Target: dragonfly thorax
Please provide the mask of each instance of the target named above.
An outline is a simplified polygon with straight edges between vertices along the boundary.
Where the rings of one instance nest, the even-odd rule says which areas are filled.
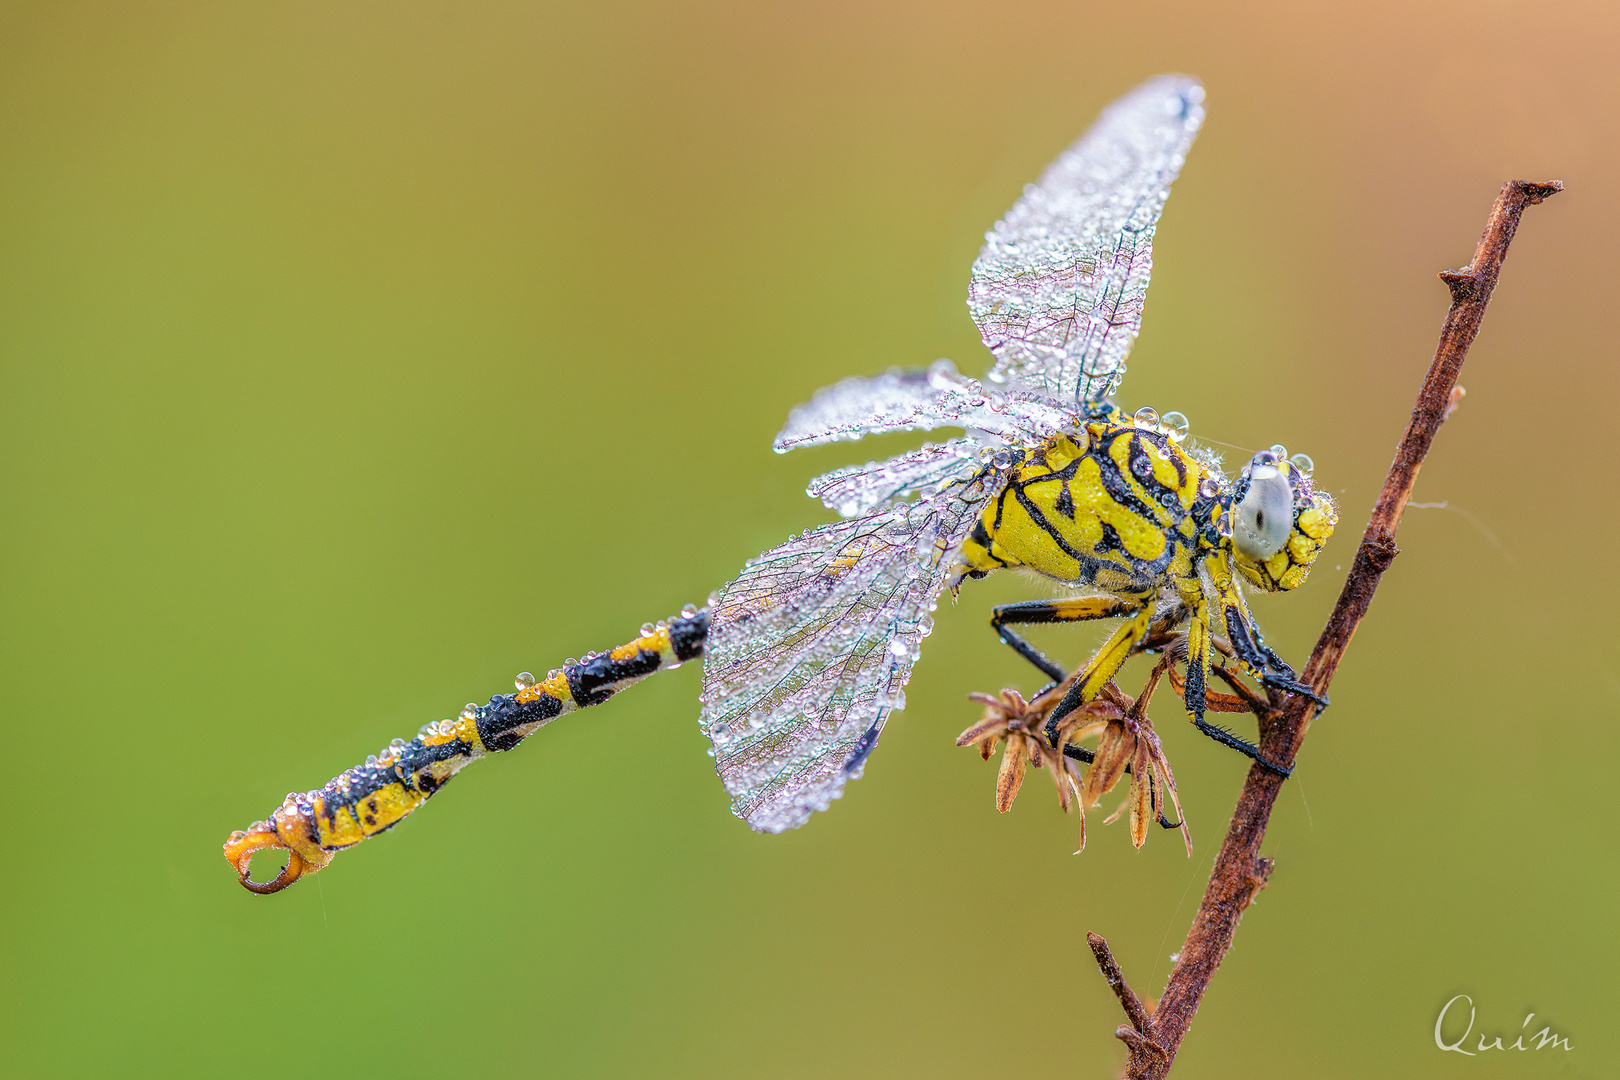
[[[1079,431],[1054,437],[1026,452],[1010,471],[1006,484],[985,508],[963,548],[962,559],[974,577],[1002,567],[1024,567],[1064,583],[1088,586],[1128,598],[1147,597],[1170,581],[1195,579],[1197,557],[1222,543],[1215,526],[1228,491],[1226,483],[1160,430],[1104,417],[1090,421]]]

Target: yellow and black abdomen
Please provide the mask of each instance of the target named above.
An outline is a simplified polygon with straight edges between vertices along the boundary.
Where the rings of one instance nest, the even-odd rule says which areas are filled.
[[[1137,597],[1153,593],[1169,579],[1192,575],[1191,550],[1199,528],[1194,511],[1203,472],[1200,464],[1159,431],[1099,421],[1088,424],[1083,434],[1058,436],[1024,456],[996,500],[987,506],[963,550],[963,559],[972,570],[983,573],[1001,567],[1025,567],[1065,583],[1088,585],[1120,596]]]
[[[551,672],[545,680],[520,677],[517,693],[494,695],[487,705],[468,704],[459,717],[424,726],[413,740],[395,740],[380,753],[338,775],[320,789],[291,793],[269,818],[232,833],[223,848],[244,886],[257,893],[275,892],[328,864],[335,853],[393,827],[434,795],[465,766],[485,755],[511,750],[525,738],[558,717],[603,702],[622,689],[654,673],[703,655],[709,624],[708,609],[687,608],[679,617],[644,626],[639,637],[609,652],[590,655]],[[249,864],[255,852],[273,848],[289,852],[287,866],[270,882],[255,882],[249,878]]]

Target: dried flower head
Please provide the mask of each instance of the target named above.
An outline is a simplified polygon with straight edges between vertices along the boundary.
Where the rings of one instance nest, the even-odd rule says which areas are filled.
[[[1178,800],[1173,773],[1144,708],[1163,672],[1163,667],[1155,670],[1141,697],[1134,701],[1110,684],[1101,696],[1066,715],[1050,736],[1045,730],[1046,718],[1065,694],[1074,677],[1050,687],[1028,702],[1015,690],[1003,689],[999,695],[972,693],[969,698],[986,706],[983,718],[956,738],[959,746],[977,746],[986,761],[1005,742],[996,788],[996,806],[1002,813],[1011,808],[1029,765],[1046,768],[1057,787],[1060,807],[1067,812],[1072,806],[1080,813],[1080,851],[1085,845],[1085,810],[1094,806],[1128,774],[1132,779],[1125,801],[1105,820],[1107,824],[1128,812],[1132,843],[1140,848],[1145,842],[1149,826],[1156,821],[1180,829],[1190,855],[1192,842]],[[1078,759],[1063,750],[1093,736],[1099,737],[1095,751],[1081,751]],[[1176,822],[1172,823],[1164,816],[1167,805],[1175,810]]]

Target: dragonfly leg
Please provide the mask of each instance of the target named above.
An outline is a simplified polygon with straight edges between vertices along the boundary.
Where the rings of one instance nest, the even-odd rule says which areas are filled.
[[[1264,643],[1257,626],[1241,605],[1229,602],[1225,605],[1224,618],[1228,639],[1236,656],[1264,685],[1307,698],[1325,708],[1329,701],[1298,680],[1293,670],[1277,653]]]
[[[1193,720],[1196,727],[1207,736],[1219,743],[1237,751],[1253,760],[1262,767],[1284,778],[1291,776],[1292,768],[1275,763],[1263,754],[1256,745],[1245,740],[1228,730],[1198,717]]]
[[[1053,601],[1030,601],[997,606],[992,610],[991,625],[1001,640],[1055,683],[1063,681],[1068,674],[1010,627],[1016,625],[1033,625],[1075,622],[1116,617],[1136,613],[1137,605],[1112,597],[1077,597]]]
[[[1107,601],[1116,607],[1112,614],[1121,615],[1130,614],[1135,616],[1115,631],[1088,663],[1080,677],[1074,681],[1046,720],[1047,736],[1055,742],[1059,725],[1062,719],[1077,708],[1095,699],[1112,679],[1150,630],[1152,611],[1151,607],[1139,607],[1124,601]],[[1103,613],[1085,617],[1107,617]]]
[[[1209,607],[1200,603],[1194,610],[1189,624],[1187,641],[1188,653],[1184,700],[1190,718],[1197,729],[1217,742],[1247,756],[1265,768],[1286,778],[1290,775],[1291,769],[1275,763],[1261,753],[1258,747],[1225,728],[1205,720],[1207,678],[1211,667],[1211,643]],[[1241,661],[1248,663],[1242,646],[1234,638],[1233,647]],[[1227,608],[1229,628],[1238,609],[1234,606]]]

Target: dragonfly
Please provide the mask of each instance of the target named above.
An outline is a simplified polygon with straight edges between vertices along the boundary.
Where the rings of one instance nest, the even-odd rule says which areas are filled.
[[[316,790],[290,793],[271,817],[231,834],[224,851],[246,889],[273,893],[328,864],[336,853],[397,825],[474,760],[508,751],[557,718],[597,704],[658,671],[703,660],[700,722],[735,814],[757,831],[780,834],[828,808],[860,774],[904,692],[941,595],[1001,569],[1021,568],[1066,587],[1062,598],[995,607],[990,621],[998,637],[1052,680],[1045,732],[1054,750],[1087,760],[1085,748],[1063,745],[1064,720],[1097,702],[1128,657],[1177,632],[1187,668],[1180,685],[1187,715],[1196,728],[1280,772],[1251,744],[1205,718],[1212,658],[1217,649],[1251,677],[1285,692],[1315,697],[1261,635],[1245,601],[1244,585],[1273,593],[1301,586],[1338,519],[1334,501],[1313,484],[1311,461],[1275,445],[1227,477],[1215,452],[1187,441],[1189,425],[1180,412],[1123,411],[1113,400],[1141,325],[1157,221],[1205,115],[1203,87],[1192,77],[1155,77],[1117,101],[1026,190],[987,238],[971,270],[967,306],[993,361],[983,381],[962,375],[951,362],[839,381],[792,410],[774,445],[778,452],[887,432],[956,429],[964,434],[817,477],[806,490],[839,517],[754,558],[704,605],[645,626],[625,645],[570,661],[541,678],[519,673],[514,688],[391,744]],[[1029,643],[1017,627],[1098,619],[1122,620],[1084,667],[1069,674]],[[253,880],[249,861],[268,848],[285,852],[287,862],[271,880]]]

